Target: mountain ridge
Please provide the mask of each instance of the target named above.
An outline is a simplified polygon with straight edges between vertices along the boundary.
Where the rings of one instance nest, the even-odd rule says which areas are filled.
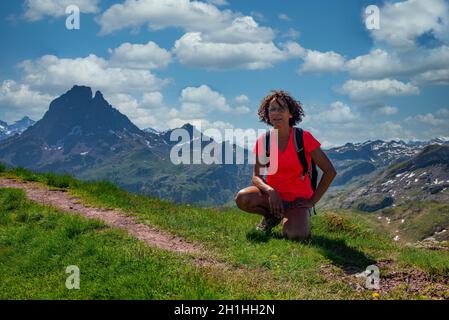
[[[76,85],[51,102],[47,111],[42,118],[21,133],[0,142],[0,160],[11,166],[21,166],[40,171],[51,171],[70,174],[82,179],[106,179],[114,182],[130,191],[152,195],[178,202],[197,203],[205,205],[232,205],[235,192],[251,183],[252,167],[248,162],[249,149],[242,149],[244,156],[242,164],[190,165],[183,164],[177,165],[170,162],[170,149],[179,142],[170,140],[172,132],[178,128],[160,131],[150,128],[142,130],[136,126],[124,115],[107,102],[99,90],[93,94],[90,87]],[[338,174],[333,184],[334,187],[346,187],[356,183],[369,183],[379,175],[387,167],[409,160],[418,154],[429,144],[449,145],[449,139],[438,137],[426,142],[419,141],[407,142],[400,140],[384,141],[380,140],[366,141],[362,143],[349,143],[325,151],[336,167]],[[199,132],[193,124],[187,123],[180,127],[186,129],[190,136],[190,142],[196,137],[201,139],[200,149],[212,143],[223,152],[227,148],[235,154],[239,146],[226,141],[219,143]],[[191,152],[197,144],[190,143]]]

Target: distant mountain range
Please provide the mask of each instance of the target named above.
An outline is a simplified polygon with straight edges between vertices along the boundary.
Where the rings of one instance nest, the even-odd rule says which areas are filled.
[[[21,119],[10,125],[9,124],[5,122],[0,120],[0,140],[2,140],[14,135],[19,134],[20,134],[35,123],[36,122],[26,116]]]
[[[71,90],[52,101],[48,110],[43,117],[20,135],[13,136],[0,142],[0,161],[12,166],[20,166],[39,171],[48,171],[71,174],[79,178],[92,180],[107,179],[131,191],[151,195],[181,203],[194,203],[203,205],[232,204],[235,192],[249,183],[251,167],[247,164],[237,165],[211,165],[201,164],[187,165],[183,164],[175,165],[170,160],[170,150],[179,141],[170,141],[171,130],[160,132],[153,130],[140,130],[124,115],[110,105],[98,90],[93,97],[90,87],[74,86]],[[185,124],[182,128],[187,129],[191,137],[202,135],[190,124]],[[224,142],[218,145],[223,149],[227,147],[235,152],[240,147]],[[211,143],[217,144],[214,140],[210,142],[202,142],[202,146]]]
[[[419,154],[424,148],[430,145],[449,145],[449,138],[440,137],[427,141],[421,141],[405,142],[401,140],[397,141],[394,140],[386,142],[381,140],[369,141],[362,143],[348,143],[343,146],[330,149],[325,152],[332,161],[338,172],[338,175],[333,184],[335,186],[345,185],[352,179],[369,174],[379,168],[382,168],[408,159]]]
[[[12,125],[0,122],[0,136],[4,138],[0,143],[0,161],[12,166],[20,166],[39,171],[50,171],[70,174],[82,179],[96,180],[107,179],[131,191],[151,195],[181,203],[193,203],[201,205],[233,205],[233,197],[236,191],[250,184],[253,166],[248,164],[246,155],[243,164],[209,165],[204,164],[176,165],[170,161],[170,150],[179,141],[170,141],[170,135],[175,129],[159,132],[151,128],[140,130],[124,115],[110,105],[98,90],[93,96],[90,87],[74,86],[71,90],[52,101],[43,118],[35,123],[26,117]],[[327,200],[335,206],[358,206],[364,194],[372,198],[381,198],[373,208],[390,206],[401,199],[403,192],[395,189],[404,188],[408,181],[397,179],[401,177],[415,178],[410,173],[420,174],[427,181],[438,181],[435,188],[430,184],[420,184],[410,181],[414,191],[422,197],[443,200],[448,176],[446,153],[449,146],[449,139],[439,138],[426,142],[383,141],[379,140],[360,143],[350,143],[325,151],[336,167],[338,175],[333,184],[334,193]],[[222,149],[228,148],[235,153],[241,147],[224,142],[219,143],[211,139],[200,143],[202,148],[210,143]],[[203,135],[188,123],[182,127],[189,132],[191,140]],[[434,162],[423,162],[430,154]],[[394,190],[398,196],[393,196]]]

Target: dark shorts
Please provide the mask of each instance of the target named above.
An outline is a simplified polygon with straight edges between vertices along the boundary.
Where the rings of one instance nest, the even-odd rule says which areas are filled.
[[[307,199],[300,197],[292,201],[288,201],[284,200],[282,201],[283,203],[284,210],[286,210],[297,207],[298,206],[305,200],[307,200]],[[312,209],[310,208],[306,208],[309,210],[309,214],[311,215]]]

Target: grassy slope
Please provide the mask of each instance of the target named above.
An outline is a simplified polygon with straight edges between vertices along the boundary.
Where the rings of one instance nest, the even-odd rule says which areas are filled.
[[[280,238],[279,229],[276,237],[266,237],[253,231],[253,227],[259,218],[236,209],[205,209],[186,205],[179,206],[153,198],[129,194],[108,183],[83,183],[70,178],[51,175],[34,174],[25,170],[11,170],[2,175],[20,177],[26,180],[36,180],[54,187],[68,187],[71,193],[82,197],[83,201],[104,207],[119,208],[139,218],[142,222],[158,226],[190,239],[203,243],[210,250],[211,255],[225,262],[259,271],[246,274],[255,281],[241,281],[235,273],[228,273],[224,282],[220,272],[211,273],[206,277],[207,281],[198,276],[202,281],[190,281],[192,272],[181,273],[184,268],[195,268],[181,262],[172,270],[181,270],[179,287],[190,292],[191,297],[205,297],[197,293],[207,289],[210,297],[218,298],[222,297],[235,298],[248,296],[262,298],[370,298],[370,292],[357,293],[341,281],[327,279],[321,274],[320,268],[331,263],[336,271],[343,269],[356,268],[361,270],[380,259],[394,259],[401,270],[418,268],[434,274],[445,275],[449,272],[449,253],[439,252],[402,246],[393,242],[389,237],[375,229],[374,225],[363,215],[354,211],[341,210],[313,216],[313,238],[311,244],[307,245],[291,242]],[[148,262],[143,262],[139,267],[144,268],[155,253],[164,254],[155,250],[146,249],[152,252],[147,256]],[[388,297],[408,297],[406,292],[399,291],[390,293]],[[233,289],[219,291],[222,285]],[[204,289],[196,287],[202,283],[206,283]],[[164,297],[170,297],[171,292],[167,290]],[[179,296],[190,297],[181,291]],[[236,282],[240,285],[239,289],[235,289]],[[154,297],[144,294],[139,297]],[[117,275],[124,271],[117,269]],[[141,270],[136,273],[147,274]],[[117,241],[119,247],[122,241]],[[1,255],[1,261],[6,260]],[[162,287],[164,281],[159,281]]]
[[[449,227],[449,204],[445,203],[441,203],[434,201],[410,201],[403,205],[395,207],[391,207],[380,210],[375,215],[370,215],[373,222],[380,224],[384,229],[390,230],[391,235],[397,231],[402,240],[413,242],[420,241],[428,237],[432,236],[439,241],[449,241],[449,231],[434,235],[435,232]],[[386,218],[390,218],[390,223],[387,223]],[[382,219],[378,219],[379,215]]]

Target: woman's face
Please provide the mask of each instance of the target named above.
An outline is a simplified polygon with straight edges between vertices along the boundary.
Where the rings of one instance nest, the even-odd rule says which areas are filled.
[[[289,119],[293,117],[290,113],[285,101],[281,98],[274,98],[270,102],[268,109],[268,113],[270,122],[275,128],[288,127],[289,125]]]

